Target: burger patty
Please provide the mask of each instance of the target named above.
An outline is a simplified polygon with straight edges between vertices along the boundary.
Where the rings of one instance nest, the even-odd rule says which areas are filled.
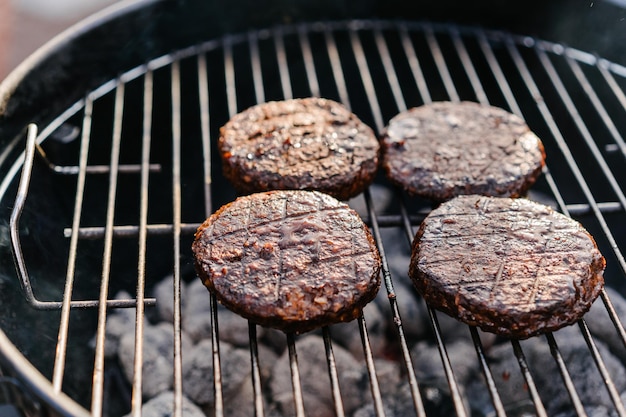
[[[374,179],[378,166],[379,143],[373,131],[344,106],[331,100],[319,98],[305,98],[271,102],[254,106],[234,116],[222,127],[218,145],[223,164],[224,175],[240,193],[246,194],[260,191],[294,189],[322,191],[344,201],[363,191]]]
[[[219,301],[231,310],[256,323],[290,332],[302,333],[318,327],[351,320],[359,316],[363,307],[375,297],[380,286],[381,259],[370,232],[356,212],[334,198],[320,192],[291,190],[263,192],[241,197],[219,209],[198,228],[192,247],[197,273],[209,290],[214,293]]]
[[[545,155],[542,143],[521,118],[502,109],[471,102],[436,102],[403,112],[391,119],[383,134],[382,143],[382,164],[388,178],[411,194],[437,202],[445,201],[455,196],[472,194],[507,197],[523,196],[540,174],[545,162]]]
[[[413,241],[409,274],[415,286],[429,305],[469,324],[507,337],[524,338],[561,328],[578,320],[586,313],[602,289],[605,260],[599,251],[593,238],[579,223],[543,205],[528,200],[477,196],[460,196],[442,204],[425,218]]]

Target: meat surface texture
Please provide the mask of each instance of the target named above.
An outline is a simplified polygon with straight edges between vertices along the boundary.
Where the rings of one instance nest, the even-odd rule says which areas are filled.
[[[234,116],[221,128],[218,146],[223,164],[224,175],[241,194],[273,190],[315,190],[324,192],[342,200],[346,200],[360,193],[374,180],[378,167],[380,145],[372,129],[340,103],[322,98],[304,98],[258,104]]]
[[[382,139],[382,165],[388,178],[411,194],[437,202],[445,201],[455,196],[472,194],[507,197],[522,197],[540,175],[545,162],[545,152],[541,141],[529,128],[523,119],[502,109],[471,102],[436,102],[405,111],[392,118],[385,130]]]
[[[441,205],[430,213],[422,223],[414,239],[409,274],[415,286],[429,305],[467,323],[497,334],[513,338],[524,338],[561,328],[578,320],[586,313],[603,288],[605,260],[599,251],[593,238],[578,222],[543,205],[524,199],[501,198],[478,196],[460,196]]]
[[[371,233],[356,212],[334,198],[321,192],[292,190],[263,192],[241,197],[224,206],[211,216],[198,228],[192,248],[197,272],[205,284],[225,306],[255,323],[291,332],[301,333],[326,325],[351,320],[359,316],[363,307],[376,296],[380,285],[381,259]]]

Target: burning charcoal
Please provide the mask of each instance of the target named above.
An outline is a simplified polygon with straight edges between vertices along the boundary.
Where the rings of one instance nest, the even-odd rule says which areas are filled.
[[[212,347],[212,343],[209,338],[200,342],[186,353],[183,359],[183,389],[185,394],[197,404],[204,407],[211,407],[214,402],[214,385]],[[231,398],[235,397],[246,380],[250,380],[250,355],[247,350],[235,348],[227,343],[220,343],[220,363],[222,370],[222,389],[224,400],[231,402]]]
[[[154,288],[153,295],[157,301],[156,307],[159,320],[173,323],[174,311],[173,280],[174,282],[173,276],[171,275],[161,280]],[[186,287],[185,285],[181,285],[181,299],[185,300]]]
[[[142,417],[173,417],[174,392],[167,391],[160,394],[156,397],[142,405]],[[182,401],[182,409],[184,417],[205,417],[205,414],[194,404],[190,400],[183,396]],[[124,417],[131,417],[130,413]]]
[[[323,338],[311,334],[298,339],[296,343],[300,378],[306,415],[310,417],[318,417],[333,416],[335,415]],[[339,377],[339,384],[346,414],[351,414],[362,404],[364,396],[370,393],[366,375],[363,371],[363,366],[347,351],[334,343],[333,350]],[[285,415],[294,415],[294,402],[292,391],[290,365],[288,352],[285,352],[277,361],[274,368],[270,388],[272,400],[277,403],[281,412]]]
[[[162,323],[153,326],[148,324],[144,329],[143,360],[143,379],[142,390],[144,398],[151,398],[162,392],[171,388],[173,377],[173,347],[174,335],[172,325],[167,323]],[[128,380],[132,382],[133,374],[133,366],[135,343],[134,332],[125,334],[121,337],[118,355],[121,366]],[[187,336],[182,334],[182,343],[183,351],[191,347],[191,342]]]
[[[191,282],[188,286],[186,292],[186,297],[182,300],[183,308],[183,321],[182,326],[186,333],[196,342],[211,337],[211,332],[212,326],[211,321],[210,294],[199,279]],[[249,344],[248,322],[244,319],[224,307],[218,303],[218,322],[220,335],[220,340],[227,342],[236,346],[243,346],[247,347]],[[261,337],[265,329],[257,325],[257,336]]]

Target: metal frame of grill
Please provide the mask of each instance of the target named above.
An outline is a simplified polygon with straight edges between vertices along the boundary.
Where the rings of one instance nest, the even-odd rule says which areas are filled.
[[[620,114],[626,111],[625,68],[588,53],[552,43],[495,31],[423,22],[351,21],[298,24],[228,36],[163,56],[123,74],[91,92],[39,132],[34,124],[28,127],[26,151],[0,185],[0,195],[5,195],[21,169],[22,175],[11,223],[11,233],[17,267],[28,302],[36,309],[61,309],[61,316],[53,375],[49,389],[41,382],[43,394],[59,400],[66,415],[103,415],[104,353],[105,325],[109,308],[136,307],[135,377],[132,383],[132,416],[141,416],[143,321],[146,307],[156,302],[145,295],[146,240],[152,235],[172,236],[172,269],[174,273],[174,353],[174,416],[182,416],[181,275],[181,235],[192,233],[199,224],[182,222],[181,145],[184,139],[181,130],[181,62],[197,66],[198,105],[204,166],[198,175],[204,175],[205,215],[214,211],[211,144],[215,139],[211,126],[213,81],[206,62],[217,55],[223,64],[224,102],[230,116],[241,110],[238,77],[251,77],[254,100],[266,102],[267,58],[274,62],[283,99],[296,96],[290,60],[297,51],[304,66],[304,76],[310,96],[333,95],[349,108],[355,108],[352,86],[356,77],[359,90],[363,92],[374,129],[381,132],[387,117],[381,107],[381,94],[391,98],[397,111],[443,98],[455,101],[469,99],[485,104],[498,104],[523,117],[532,112],[545,126],[549,141],[560,153],[580,190],[580,201],[569,202],[560,189],[560,182],[547,167],[543,176],[559,208],[564,214],[580,216],[598,225],[602,241],[622,278],[626,277],[626,264],[618,238],[612,233],[615,220],[606,218],[614,213],[624,219],[626,200],[616,168],[626,158],[626,144],[613,109],[609,110],[597,94],[599,84],[612,95]],[[63,300],[38,300],[28,275],[28,263],[20,248],[19,218],[26,199],[36,154],[44,158],[52,174],[78,176],[73,223],[64,230],[70,246]],[[151,173],[163,169],[150,161],[154,72],[169,71],[171,106],[171,136],[172,223],[148,224],[148,189]],[[383,227],[401,228],[410,244],[417,226],[429,210],[416,213],[407,207],[406,198],[399,190],[400,214],[380,214],[368,190],[363,195],[368,209],[367,224],[371,227],[383,259],[383,277],[416,415],[425,417],[426,413],[403,329],[392,278],[380,232]],[[77,407],[63,392],[70,310],[97,307],[96,349],[90,412]],[[111,249],[117,238],[138,237],[137,293],[135,300],[113,300],[108,293]],[[98,299],[77,301],[73,299],[74,269],[78,244],[84,239],[104,240],[102,283]],[[130,165],[120,162],[126,84],[138,80],[143,82],[142,158]],[[87,163],[95,103],[102,97],[113,95],[114,112],[110,165],[94,166]],[[42,147],[50,135],[71,117],[82,114],[80,150],[76,166],[57,166],[48,160]],[[602,181],[614,197],[608,200],[598,200],[560,128],[565,119],[575,127],[600,170]],[[108,176],[106,223],[92,228],[80,226],[86,176],[99,173]],[[122,175],[140,175],[139,223],[121,226],[115,222],[116,188]],[[457,416],[467,416],[435,311],[428,309]],[[620,416],[626,416],[626,410],[584,319],[577,324]],[[477,329],[469,329],[496,415],[507,416]],[[385,413],[364,317],[357,319],[370,378],[371,393],[377,416]],[[249,324],[250,347],[255,415],[265,415],[255,325]],[[552,333],[545,336],[577,415],[586,413]],[[602,149],[571,92],[572,85],[585,93],[609,139]],[[215,415],[224,415],[216,302],[211,296],[214,325],[212,334],[215,369]],[[547,415],[520,343],[514,340],[510,344],[518,360],[537,416]],[[322,329],[336,414],[345,416],[329,330]],[[305,416],[294,335],[287,334],[296,416]],[[317,52],[312,46],[312,36],[323,43],[333,91],[330,95],[318,79]],[[626,333],[606,292],[600,295],[616,331],[626,347]],[[562,102],[563,113],[558,114],[544,98],[543,78],[547,78]],[[407,101],[406,80],[399,77],[398,64],[409,68],[417,98]],[[235,48],[244,48],[248,53],[243,71],[238,69]],[[260,43],[274,49],[274,56],[261,55]],[[617,165],[604,157],[617,154]],[[429,53],[416,52],[418,42]],[[440,87],[436,97],[431,89],[436,83]],[[0,338],[4,351],[11,343]],[[497,86],[488,92],[485,81]],[[346,73],[347,65],[358,71]]]

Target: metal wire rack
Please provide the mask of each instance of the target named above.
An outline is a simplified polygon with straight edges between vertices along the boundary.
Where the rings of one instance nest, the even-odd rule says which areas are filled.
[[[316,22],[276,27],[215,39],[156,59],[123,74],[91,92],[39,132],[30,125],[26,150],[0,186],[4,196],[21,170],[22,175],[11,223],[12,241],[21,282],[27,301],[34,309],[61,310],[52,381],[53,393],[63,393],[71,310],[97,309],[96,343],[90,415],[103,416],[105,326],[109,309],[136,307],[135,377],[132,382],[132,416],[141,415],[143,328],[145,308],[159,301],[146,297],[146,266],[151,260],[148,241],[153,236],[170,236],[174,290],[174,416],[182,416],[181,268],[187,249],[181,242],[228,197],[213,150],[217,128],[237,112],[250,105],[270,100],[306,96],[322,96],[337,99],[380,132],[391,116],[410,107],[438,100],[471,100],[502,107],[525,118],[546,144],[549,162],[542,179],[545,189],[562,213],[575,216],[592,229],[611,267],[607,272],[609,284],[620,286],[626,275],[622,229],[626,219],[626,197],[623,191],[626,119],[626,68],[593,55],[562,45],[496,31],[423,22],[381,21]],[[34,174],[76,176],[72,223],[64,228],[69,253],[62,300],[39,299],[29,277],[30,260],[20,247],[20,214],[26,202],[35,156],[45,160],[48,171]],[[417,417],[427,415],[399,311],[393,279],[381,237],[381,228],[401,229],[409,246],[417,227],[429,209],[423,202],[418,211],[403,193],[395,189],[399,210],[394,213],[379,212],[369,190],[363,195],[367,208],[366,223],[371,227],[383,259],[383,277],[403,367]],[[134,300],[117,300],[110,298],[111,260],[117,240],[131,237],[138,242]],[[103,246],[100,294],[92,299],[76,300],[74,285],[77,254],[83,241],[102,240]],[[75,164],[52,164],[44,149],[50,137],[73,120],[78,128]],[[435,311],[428,311],[457,416],[468,416]],[[83,208],[90,175],[107,176],[106,187],[98,191],[106,203],[101,224],[85,226]],[[626,408],[584,319],[578,324],[619,416],[626,416]],[[478,330],[469,330],[496,416],[507,415]],[[118,189],[126,174],[138,176],[138,204],[135,208],[136,223],[120,224],[117,218],[121,199]],[[376,416],[386,415],[364,317],[358,319]],[[254,415],[265,416],[256,326],[249,323]],[[587,415],[553,334],[545,336],[576,415]],[[216,300],[212,297],[215,416],[224,415]],[[520,343],[511,340],[536,416],[548,415]],[[345,415],[329,329],[322,330],[336,415]],[[305,416],[294,334],[287,335],[296,416]],[[626,333],[606,291],[600,296],[616,331],[626,347]],[[96,126],[108,125],[108,155],[94,155]],[[187,194],[199,191],[187,182],[200,183],[204,206],[198,210],[186,210]],[[165,201],[151,196],[155,173],[167,178],[156,186],[168,188]],[[148,213],[155,204],[167,205],[169,220],[153,221]],[[137,147],[136,160],[124,161],[124,144],[133,141]],[[152,161],[155,146],[164,148],[169,160]],[[154,116],[159,105],[169,113],[163,120]],[[198,158],[184,160],[190,149]]]

